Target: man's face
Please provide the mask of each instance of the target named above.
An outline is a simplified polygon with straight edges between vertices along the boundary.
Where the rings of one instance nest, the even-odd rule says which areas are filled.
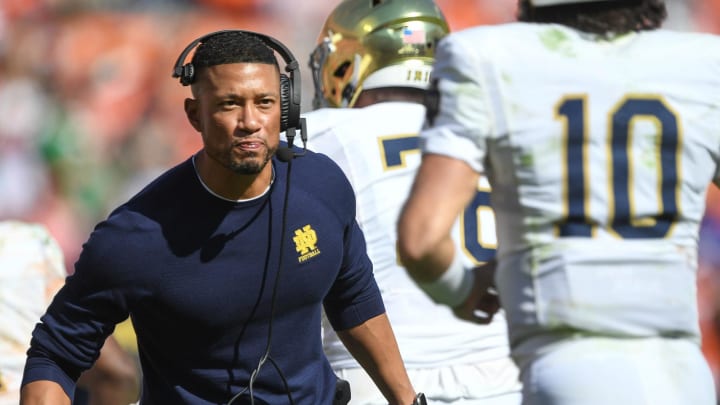
[[[281,105],[279,72],[274,65],[258,63],[233,63],[214,66],[202,69],[193,88],[196,99],[186,99],[185,108],[188,118],[195,129],[201,133],[206,154],[214,161],[237,174],[257,174],[263,169],[277,149],[279,144]]]

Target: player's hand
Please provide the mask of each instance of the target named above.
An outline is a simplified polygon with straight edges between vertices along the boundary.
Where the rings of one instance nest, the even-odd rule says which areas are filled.
[[[473,268],[475,275],[473,288],[467,299],[461,304],[453,309],[456,316],[462,319],[481,324],[489,324],[492,320],[494,315],[500,308],[500,302],[494,282],[495,268],[495,261],[493,260],[482,265]]]

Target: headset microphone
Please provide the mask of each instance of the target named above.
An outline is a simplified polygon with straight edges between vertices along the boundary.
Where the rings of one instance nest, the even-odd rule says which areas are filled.
[[[294,152],[289,148],[285,147],[281,147],[276,151],[276,155],[279,160],[283,162],[287,162],[291,161],[294,157]]]
[[[295,135],[297,129],[294,127],[289,127],[286,131],[287,147],[278,148],[276,155],[281,162],[288,162],[294,158],[305,155],[307,148],[307,138],[306,119],[304,118],[299,118],[300,134],[301,140],[303,144],[303,150],[299,154],[292,151]]]

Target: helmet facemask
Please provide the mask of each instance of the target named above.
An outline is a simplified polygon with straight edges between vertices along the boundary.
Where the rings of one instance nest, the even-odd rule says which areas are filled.
[[[328,18],[320,34],[317,45],[310,58],[315,94],[313,102],[313,108],[331,107],[352,108],[363,89],[383,87],[404,87],[427,88],[436,44],[449,30],[448,25],[438,7],[430,0],[415,1],[411,2],[392,0],[370,2],[366,0],[346,0],[341,2]]]

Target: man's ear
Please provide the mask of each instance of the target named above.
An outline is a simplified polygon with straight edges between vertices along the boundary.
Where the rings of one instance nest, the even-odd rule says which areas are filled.
[[[200,126],[199,112],[198,101],[187,97],[184,101],[184,107],[188,120],[195,130],[199,132],[201,131]]]

